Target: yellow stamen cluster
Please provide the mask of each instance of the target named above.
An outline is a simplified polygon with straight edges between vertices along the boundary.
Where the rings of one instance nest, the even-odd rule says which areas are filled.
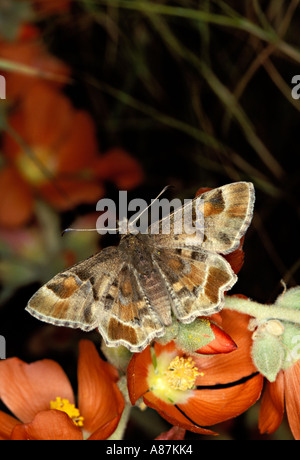
[[[72,420],[77,426],[82,427],[83,425],[84,418],[80,415],[79,409],[76,408],[75,405],[70,403],[68,399],[61,399],[60,397],[56,397],[56,401],[50,401],[50,409],[54,409],[62,411],[66,413]]]
[[[39,185],[45,181],[45,170],[46,170],[54,174],[55,170],[55,165],[53,155],[49,154],[48,150],[42,147],[33,147],[31,156],[25,154],[19,155],[17,161],[17,165],[22,175],[27,181],[33,185]]]
[[[170,363],[168,368],[165,373],[165,376],[169,384],[172,389],[184,391],[192,388],[198,375],[200,374],[191,357],[185,358],[177,356]]]

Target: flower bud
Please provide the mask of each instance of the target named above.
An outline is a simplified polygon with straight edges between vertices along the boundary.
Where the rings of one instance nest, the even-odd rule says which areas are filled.
[[[300,286],[296,286],[296,287],[285,290],[276,300],[275,305],[277,305],[281,306],[285,308],[290,308],[300,310]]]
[[[212,323],[206,318],[197,318],[193,323],[187,324],[179,323],[179,327],[178,334],[175,341],[178,347],[187,352],[195,352],[201,354],[208,354],[227,353],[236,349],[236,345],[229,335],[216,325]]]
[[[258,337],[254,342],[252,349],[252,356],[254,364],[261,374],[265,376],[270,382],[274,382],[276,379],[278,373],[281,369],[284,357],[284,351],[282,343],[278,339],[278,338],[269,334],[265,334],[265,335]]]
[[[193,352],[197,350],[211,342],[215,337],[211,327],[211,324],[209,320],[205,318],[196,318],[192,323],[188,324],[179,323],[178,335],[175,339],[175,343],[176,343],[178,347],[187,352]]]

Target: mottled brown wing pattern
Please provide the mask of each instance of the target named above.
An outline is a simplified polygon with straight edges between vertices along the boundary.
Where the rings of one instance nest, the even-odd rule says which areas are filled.
[[[110,247],[91,257],[58,274],[36,292],[29,301],[26,310],[34,316],[43,321],[60,326],[76,328],[80,328],[86,331],[94,329],[97,325],[99,321],[99,301],[117,276],[121,266],[117,248]]]
[[[137,352],[142,350],[156,337],[163,335],[164,331],[164,326],[159,316],[153,308],[144,292],[138,279],[138,275],[134,267],[124,264],[118,278],[114,282],[103,300],[103,307],[101,315],[99,319],[99,330],[108,346],[118,346],[123,345],[133,352]]]
[[[185,206],[192,206],[191,212],[184,213],[180,210],[172,214],[170,218],[170,223],[171,235],[162,234],[163,223],[164,219],[148,228],[150,234],[154,229],[160,233],[152,235],[154,245],[161,247],[190,247],[195,246],[200,247],[205,250],[222,254],[227,254],[233,252],[238,246],[241,238],[246,231],[252,219],[255,196],[253,184],[246,182],[236,182],[209,191],[194,199],[191,205]],[[184,227],[182,233],[174,234],[174,228],[176,228],[176,220],[180,218],[182,214],[186,220],[185,225],[189,228],[199,228],[200,230],[191,235],[184,233]],[[199,214],[203,213],[203,221],[199,222],[196,221],[197,213],[196,206],[198,206]]]
[[[248,228],[252,218],[255,196],[253,184],[245,182],[236,182],[207,192],[202,195],[204,202],[204,219],[205,225],[202,249],[214,252],[225,254],[233,252],[239,245],[240,240]]]
[[[26,308],[31,314],[41,320],[55,325],[82,329],[88,331],[98,328],[108,346],[117,346],[122,345],[134,352],[141,351],[154,338],[164,334],[164,326],[159,316],[150,304],[139,283],[134,267],[130,267],[122,261],[122,255],[117,248],[107,248],[101,252],[57,275],[33,295]]]
[[[140,352],[155,338],[163,335],[165,329],[171,322],[171,312],[183,323],[189,323],[199,316],[211,315],[222,308],[225,292],[231,288],[237,279],[229,264],[220,254],[227,254],[234,250],[247,229],[252,218],[254,199],[253,185],[245,182],[237,182],[204,193],[201,197],[201,204],[196,198],[190,205],[192,212],[183,215],[190,220],[187,225],[198,225],[196,206],[200,206],[204,216],[204,223],[201,231],[193,235],[172,232],[172,224],[182,215],[180,211],[171,215],[171,234],[140,235],[130,236],[130,240],[123,240],[119,248],[110,247],[60,273],[37,291],[30,300],[26,309],[34,316],[43,321],[57,325],[83,329],[87,331],[98,328],[108,346],[116,346],[123,345],[133,352]],[[159,230],[162,225],[161,221],[155,225]]]
[[[175,315],[182,323],[190,323],[198,316],[207,316],[217,312],[222,308],[224,299],[224,292],[231,288],[237,279],[229,264],[222,256],[204,251],[199,248],[179,248],[175,249],[164,248],[158,250],[153,253],[153,257],[165,283],[167,285],[172,301],[172,308]]]

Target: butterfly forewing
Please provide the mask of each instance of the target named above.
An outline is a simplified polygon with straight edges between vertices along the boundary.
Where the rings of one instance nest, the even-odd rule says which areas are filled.
[[[246,231],[252,219],[254,202],[254,188],[252,183],[244,182],[237,182],[220,187],[207,192],[194,199],[191,204],[186,205],[165,218],[149,227],[149,233],[152,234],[153,241],[157,246],[166,247],[189,247],[194,246],[214,252],[222,254],[227,254],[235,250],[238,246],[241,238]],[[163,234],[164,224],[169,220],[170,234]],[[177,226],[177,220],[181,219],[181,215],[184,220],[181,226]],[[193,233],[186,232],[186,230],[194,229]],[[175,233],[178,228],[183,230],[179,233]]]
[[[32,315],[43,321],[56,325],[76,328],[80,328],[86,331],[94,329],[98,324],[101,313],[101,299],[105,294],[109,287],[117,276],[120,269],[120,262],[117,248],[110,247],[105,249],[99,253],[89,258],[58,274],[36,292],[30,299],[26,308]]]
[[[204,206],[203,205],[205,227],[202,248],[210,251],[224,254],[228,254],[237,248],[241,238],[246,231],[252,219],[254,203],[254,188],[252,183],[242,182],[236,182],[207,192],[202,195]]]

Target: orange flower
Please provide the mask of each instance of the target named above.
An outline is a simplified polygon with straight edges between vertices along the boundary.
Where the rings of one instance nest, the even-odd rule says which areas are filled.
[[[286,408],[287,416],[290,428],[296,440],[300,440],[300,396],[299,392],[300,374],[300,360],[291,365],[288,369],[280,371],[275,381],[271,382],[266,381],[265,387],[261,401],[261,405],[259,417],[259,428],[261,433],[272,433],[276,431],[280,425],[282,421],[284,413],[284,405]]]
[[[49,53],[41,40],[39,29],[31,25],[24,25],[20,30],[18,39],[12,42],[0,41],[0,58],[7,60],[10,64],[15,66],[15,69],[5,73],[7,99],[23,98],[31,88],[37,84],[45,81],[49,85],[60,87],[69,82],[70,70],[68,66],[60,60]]]
[[[71,4],[71,0],[33,0],[33,4],[35,9],[40,12],[42,12],[46,14],[56,14],[69,11],[70,9]]]
[[[169,430],[168,431],[161,433],[157,438],[156,436],[155,440],[182,440],[184,439],[186,430],[180,427],[174,426]]]
[[[147,347],[142,353],[133,355],[127,373],[129,396],[133,405],[142,396],[146,405],[154,409],[171,424],[195,432],[205,434],[216,434],[204,428],[235,417],[245,411],[256,402],[261,393],[263,378],[256,370],[252,362],[250,353],[251,343],[251,334],[247,327],[249,316],[223,310],[218,316],[222,318],[222,325],[234,340],[238,347],[236,351],[223,355],[202,356],[195,354],[187,354],[176,348],[175,344],[171,342],[165,346],[155,343],[153,347]]]
[[[7,226],[20,226],[27,222],[32,215],[33,211],[34,195],[40,196],[58,210],[64,211],[82,203],[96,203],[104,194],[103,180],[111,180],[121,187],[132,188],[139,184],[142,179],[142,171],[140,166],[128,153],[121,149],[109,151],[101,156],[98,151],[98,146],[94,122],[90,115],[85,111],[75,109],[63,94],[46,84],[36,84],[23,99],[18,109],[10,119],[10,125],[14,131],[4,136],[3,143],[3,151],[8,163],[0,175],[0,191],[5,198],[0,204],[0,224]]]
[[[233,311],[244,311],[253,316],[249,325],[252,332],[253,343],[251,353],[254,365],[265,378],[265,386],[262,398],[259,419],[259,427],[261,432],[274,433],[282,422],[285,406],[290,427],[295,438],[300,440],[300,398],[299,394],[300,370],[299,340],[300,336],[300,317],[299,312],[300,286],[286,289],[281,293],[272,305],[266,305],[255,302],[242,295],[226,297],[225,305]]]
[[[203,346],[199,349],[194,352],[204,355],[207,355],[223,353],[230,353],[238,348],[237,346],[230,336],[224,331],[219,327],[208,319],[210,323],[211,328],[215,338],[210,342],[206,345]]]
[[[78,366],[78,410],[75,406],[74,394],[70,383],[62,368],[54,361],[45,359],[31,364],[27,364],[17,358],[11,358],[0,362],[0,397],[4,403],[16,417],[15,418],[0,411],[0,439],[72,440],[77,439],[105,439],[111,435],[117,426],[124,408],[124,399],[116,383],[118,373],[114,367],[100,358],[93,343],[84,339],[80,344]]]

